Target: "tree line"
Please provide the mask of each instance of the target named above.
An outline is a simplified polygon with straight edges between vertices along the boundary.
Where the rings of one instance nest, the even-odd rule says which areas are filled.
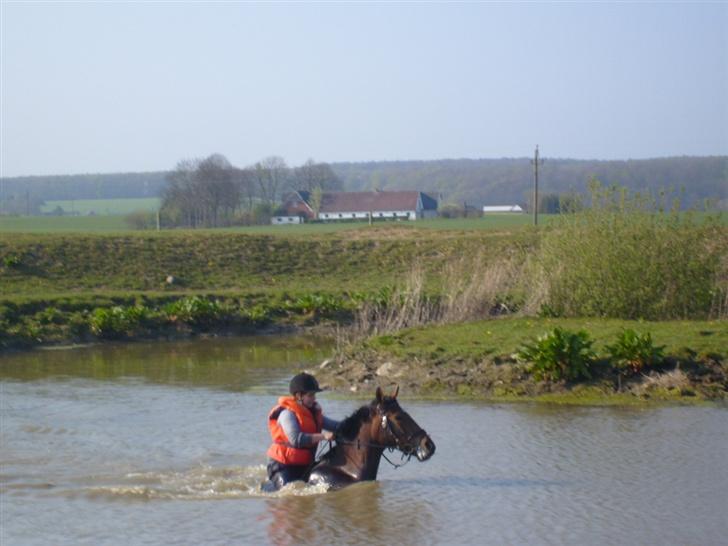
[[[289,167],[281,156],[271,156],[244,168],[235,167],[222,154],[214,154],[204,158],[180,161],[166,177],[166,186],[162,189],[161,198],[160,218],[164,225],[186,227],[213,227],[267,223],[286,194],[294,190],[319,191],[342,191],[342,182],[329,165],[310,159],[299,167]]]
[[[408,189],[426,191],[442,203],[467,209],[488,205],[522,204],[529,208],[533,182],[533,171],[529,158],[467,159],[421,161],[399,161],[327,164],[309,161],[310,177],[287,166],[282,158],[272,157],[242,169],[230,168],[240,190],[241,210],[252,210],[258,203],[274,201],[270,196],[301,183],[296,189],[311,189],[307,180],[325,177],[314,166],[334,175],[338,181],[333,188],[347,191]],[[701,208],[707,199],[716,207],[728,211],[728,156],[704,157],[677,157],[620,161],[576,160],[547,158],[540,172],[540,187],[543,195],[549,194],[562,195],[576,193],[586,197],[588,181],[595,176],[606,185],[615,185],[628,188],[632,191],[658,191],[669,188],[681,193],[682,206]],[[0,214],[38,214],[44,201],[52,200],[129,198],[134,197],[159,197],[169,184],[169,177],[179,170],[179,166],[170,172],[128,173],[0,178]],[[184,161],[183,171],[194,171],[202,159]]]

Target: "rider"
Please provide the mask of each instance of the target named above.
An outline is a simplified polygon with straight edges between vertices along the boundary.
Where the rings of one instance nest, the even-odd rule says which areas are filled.
[[[289,385],[290,396],[283,396],[269,413],[268,424],[273,442],[268,450],[269,463],[267,467],[268,477],[275,490],[294,480],[305,480],[314,460],[315,451],[318,443],[323,440],[331,441],[339,422],[324,416],[320,407],[316,400],[316,393],[321,391],[315,377],[307,373],[299,373],[292,378]]]

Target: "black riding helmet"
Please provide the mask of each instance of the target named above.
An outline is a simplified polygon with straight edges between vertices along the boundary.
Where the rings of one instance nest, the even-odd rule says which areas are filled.
[[[300,373],[293,377],[289,385],[289,390],[291,394],[311,392],[320,392],[321,390],[315,377],[307,373]]]

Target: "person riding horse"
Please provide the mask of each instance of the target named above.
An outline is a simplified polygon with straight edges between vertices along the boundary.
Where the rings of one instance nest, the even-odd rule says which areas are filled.
[[[322,410],[316,399],[316,393],[322,391],[315,377],[307,373],[299,373],[292,378],[289,385],[290,396],[280,397],[277,403],[270,411],[268,417],[268,427],[273,441],[267,452],[269,460],[267,467],[268,481],[264,487],[268,490],[277,490],[287,483],[299,480],[306,481],[314,459],[317,444],[322,440],[331,441],[340,422],[323,415]]]

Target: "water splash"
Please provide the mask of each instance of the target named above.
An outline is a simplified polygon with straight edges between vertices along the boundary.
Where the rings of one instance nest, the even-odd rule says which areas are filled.
[[[216,467],[202,465],[188,470],[175,472],[136,472],[128,473],[118,482],[83,488],[84,495],[95,499],[122,500],[219,500],[258,497],[273,497],[302,496],[320,494],[326,491],[325,486],[310,486],[302,482],[297,482],[287,485],[279,491],[272,493],[263,492],[261,486],[267,477],[265,465],[259,465],[236,467]]]

